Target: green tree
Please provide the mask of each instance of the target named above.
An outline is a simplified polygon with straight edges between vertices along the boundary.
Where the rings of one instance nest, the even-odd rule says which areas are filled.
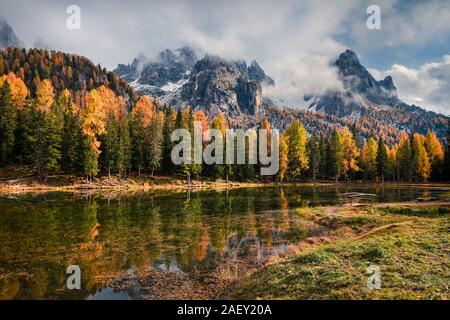
[[[161,164],[162,154],[162,146],[163,138],[162,125],[163,127],[162,121],[162,117],[156,115],[147,130],[147,135],[149,143],[148,144],[148,163],[151,174],[153,178],[155,170],[159,169]]]
[[[88,183],[93,177],[97,176],[99,170],[98,167],[98,150],[94,147],[95,143],[92,138],[86,135],[83,135],[82,146],[83,157],[83,162],[82,166],[83,172],[86,177]]]
[[[16,109],[13,103],[11,91],[8,81],[4,81],[3,85],[0,88],[0,161],[2,165],[12,160],[13,153],[14,147],[14,133],[16,126]]]
[[[336,129],[334,129],[329,143],[330,146],[328,152],[329,152],[328,159],[329,161],[330,177],[334,177],[335,181],[337,182],[340,176],[344,173],[344,169],[343,165],[344,161],[344,156],[343,152],[342,141],[340,132]]]
[[[82,139],[82,134],[80,125],[74,115],[73,104],[69,104],[68,108],[64,116],[64,120],[62,138],[62,146],[61,151],[62,155],[61,160],[61,166],[64,171],[70,173],[75,174],[79,171],[81,166],[80,162],[82,161],[80,153],[81,147],[80,142]]]
[[[296,178],[300,177],[302,173],[306,171],[309,167],[309,162],[308,155],[306,147],[307,143],[307,134],[306,130],[300,120],[296,119],[289,125],[285,131],[286,142],[288,146],[289,172],[292,177]]]
[[[319,139],[317,139],[315,135],[311,136],[308,142],[307,148],[309,157],[309,176],[315,181],[319,173],[322,155],[321,157],[321,148]]]
[[[117,159],[117,168],[119,175],[124,174],[126,175],[131,166],[131,151],[130,132],[128,118],[126,114],[122,114],[119,120],[119,127],[118,129],[119,141]]]
[[[446,181],[450,180],[450,128],[448,131],[447,137],[447,141],[445,153],[443,168],[443,173],[444,179],[448,180]]]
[[[173,142],[171,140],[171,135],[174,128],[173,116],[172,114],[173,112],[170,106],[165,109],[165,113],[163,129],[163,136],[162,159],[162,171],[167,174],[172,173],[174,165],[171,158],[171,154],[173,146]]]
[[[385,178],[388,176],[389,172],[389,154],[390,152],[388,148],[384,143],[382,139],[380,138],[379,140],[377,154],[376,162],[377,168],[377,172],[378,176],[381,180],[381,182],[384,182]]]
[[[19,163],[28,164],[32,164],[34,160],[34,154],[33,149],[35,126],[36,125],[34,121],[36,112],[35,108],[31,99],[27,99],[24,104],[23,108],[17,110],[17,124],[16,129],[14,134],[15,138],[15,143],[14,150],[15,160]]]

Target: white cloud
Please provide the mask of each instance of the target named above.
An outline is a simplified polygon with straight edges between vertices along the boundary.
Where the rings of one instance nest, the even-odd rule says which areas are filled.
[[[307,93],[318,93],[340,86],[336,73],[330,64],[345,47],[333,38],[345,30],[345,21],[361,0],[327,1],[303,0],[286,0],[275,3],[271,0],[248,0],[212,1],[208,0],[186,1],[101,0],[95,1],[79,0],[75,3],[81,8],[81,31],[70,31],[65,28],[67,16],[65,8],[74,1],[65,0],[56,2],[49,0],[32,1],[24,0],[3,0],[0,4],[0,12],[6,16],[18,33],[30,47],[39,39],[38,43],[60,50],[82,54],[111,69],[119,63],[128,63],[141,52],[151,57],[163,49],[189,45],[194,47],[202,54],[206,52],[229,58],[255,59],[276,82],[278,90],[267,93],[295,104]],[[361,13],[366,14],[363,6]]]
[[[391,75],[396,86],[399,98],[408,103],[417,105],[433,111],[445,114],[450,116],[450,56],[446,55],[440,62],[427,63],[417,68],[417,69],[398,64],[394,64],[389,70],[384,71],[380,71],[372,69],[370,71],[375,78],[380,80],[386,76]]]
[[[418,1],[385,0],[377,3],[381,9],[381,30],[371,30],[361,27],[362,22],[358,15],[356,15],[349,31],[356,48],[361,52],[367,52],[382,48],[406,45],[420,46],[429,43],[433,43],[446,42],[450,32],[450,25],[448,21],[450,14],[450,3],[446,0]],[[372,0],[367,0],[366,3],[372,3]]]
[[[343,44],[345,39],[360,56],[369,55],[376,49],[405,44],[439,43],[446,40],[450,33],[448,18],[450,14],[450,3],[446,1],[411,2],[402,0],[385,0],[381,1],[365,0],[324,1],[316,0],[286,0],[275,2],[271,0],[131,0],[76,0],[37,0],[1,0],[0,11],[29,47],[36,43],[40,46],[81,54],[111,69],[119,63],[129,63],[141,52],[152,57],[164,48],[175,48],[185,45],[193,46],[201,54],[207,52],[229,58],[256,59],[263,68],[277,82],[277,89],[265,89],[265,94],[293,105],[300,105],[304,94],[319,94],[327,90],[339,88],[341,84],[331,63],[346,48]],[[413,77],[424,78],[420,70],[403,69],[398,64],[394,71],[399,75],[400,80],[396,81],[400,93],[412,101],[423,99],[428,105],[439,106],[445,104],[430,96],[437,93],[444,94],[434,87],[444,88],[445,75],[434,74],[427,85],[417,83]],[[74,3],[81,7],[81,31],[71,31],[66,29],[66,7]],[[374,3],[381,6],[382,30],[368,30],[366,26],[367,6]],[[450,59],[448,55],[440,64],[446,64]]]

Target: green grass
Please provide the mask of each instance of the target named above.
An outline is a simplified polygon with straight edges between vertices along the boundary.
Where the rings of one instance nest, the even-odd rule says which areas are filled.
[[[235,293],[234,298],[249,299],[263,298],[268,299],[448,299],[450,282],[449,256],[450,252],[450,218],[440,213],[448,214],[448,208],[442,211],[437,208],[422,208],[409,211],[402,207],[397,211],[390,207],[389,212],[396,214],[414,215],[410,223],[398,224],[378,231],[357,240],[352,239],[342,240],[332,244],[314,248],[284,261],[271,265],[256,273],[242,283]],[[371,265],[378,265],[381,270],[381,289],[372,291],[367,288],[367,268]],[[351,219],[364,224],[367,220],[359,220]],[[428,218],[430,211],[434,218]]]
[[[391,214],[402,215],[414,216],[423,217],[438,217],[448,215],[450,214],[450,207],[428,207],[424,208],[416,207],[387,207],[385,208],[381,208],[377,209],[378,212]]]

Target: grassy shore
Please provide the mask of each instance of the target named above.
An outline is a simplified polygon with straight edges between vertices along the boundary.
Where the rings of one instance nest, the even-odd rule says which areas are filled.
[[[251,299],[450,299],[450,271],[449,263],[450,245],[450,203],[442,203],[431,205],[403,204],[379,205],[372,209],[362,209],[328,208],[317,214],[317,219],[329,219],[335,223],[339,223],[353,229],[349,234],[336,241],[321,243],[307,247],[299,253],[287,259],[275,261],[243,281],[233,293],[232,298]],[[381,271],[381,290],[369,290],[367,286],[368,275],[367,268],[371,265],[378,265]]]

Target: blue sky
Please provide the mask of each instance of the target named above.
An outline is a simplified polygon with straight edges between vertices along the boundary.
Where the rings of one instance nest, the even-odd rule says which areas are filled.
[[[341,84],[330,64],[346,47],[354,50],[376,78],[392,75],[400,97],[408,103],[414,103],[431,110],[449,114],[450,88],[450,1],[444,0],[383,0],[379,1],[371,0],[230,0],[226,1],[212,0],[94,0],[1,0],[0,10],[29,48],[35,46],[82,54],[112,70],[118,63],[128,63],[139,54],[144,54],[150,59],[163,49],[189,45],[196,49],[200,55],[207,53],[217,54],[229,59],[242,58],[248,61],[256,59],[277,84],[276,89],[264,92],[272,97],[282,99],[293,106],[299,106],[305,93],[318,94],[331,89],[339,89]],[[70,30],[66,29],[67,7],[73,3],[81,8],[81,30]],[[381,8],[381,30],[370,30],[366,27],[367,7],[375,4]]]

